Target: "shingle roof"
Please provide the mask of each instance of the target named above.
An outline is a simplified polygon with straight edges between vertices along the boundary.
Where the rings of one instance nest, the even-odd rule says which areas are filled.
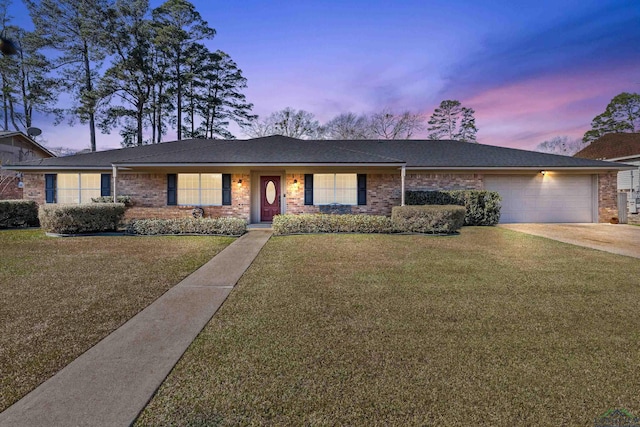
[[[230,165],[310,165],[314,164],[377,165],[405,165],[409,168],[461,169],[478,168],[577,168],[615,169],[622,166],[606,162],[456,141],[408,140],[301,140],[280,135],[246,140],[187,140],[151,145],[88,153],[16,164],[13,169],[58,168],[109,168],[113,165],[125,166],[211,164]]]
[[[590,159],[612,159],[636,156],[640,156],[640,133],[611,133],[603,136],[594,141],[589,145],[574,155],[576,157]]]

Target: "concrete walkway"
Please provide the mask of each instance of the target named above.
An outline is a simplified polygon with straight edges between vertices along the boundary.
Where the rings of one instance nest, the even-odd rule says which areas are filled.
[[[0,426],[127,426],[132,423],[190,344],[219,308],[271,235],[271,231],[255,230],[246,234],[231,244],[206,264],[175,286],[138,314],[0,415]]]
[[[606,224],[585,223],[581,224],[499,224],[499,227],[557,240],[562,242],[632,257],[640,258],[640,227],[622,224]]]

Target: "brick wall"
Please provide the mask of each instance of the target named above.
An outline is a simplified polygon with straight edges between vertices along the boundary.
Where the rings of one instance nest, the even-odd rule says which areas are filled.
[[[399,206],[401,202],[401,177],[399,173],[393,174],[367,174],[367,205],[357,206],[352,206],[352,214],[362,213],[380,215],[390,215],[393,206]],[[406,190],[431,190],[444,189],[448,190],[461,189],[482,189],[482,180],[480,175],[470,174],[406,174],[405,183]],[[291,174],[286,176],[287,199],[286,212],[294,214],[305,213],[319,213],[319,206],[304,206],[304,174]],[[294,179],[298,181],[298,188],[296,189],[293,183]]]
[[[127,211],[126,218],[177,218],[190,216],[193,207],[166,206],[166,174],[130,174],[122,173],[118,175],[117,190],[118,195],[131,195],[134,206]],[[353,206],[352,212],[385,215],[390,215],[392,206],[400,206],[400,173],[393,174],[367,174],[367,206]],[[407,174],[405,182],[407,190],[466,189],[482,189],[482,174],[426,174]],[[250,220],[250,198],[251,174],[232,174],[232,205],[204,207],[206,217],[232,216]],[[611,218],[617,216],[617,173],[604,173],[598,175],[598,206],[599,222],[609,222]],[[304,174],[287,174],[285,178],[286,182],[286,212],[295,214],[320,212],[318,206],[304,206]],[[35,201],[40,204],[45,203],[45,182],[43,173],[24,173],[23,178],[24,185],[23,198]],[[242,179],[242,186],[237,185],[238,179]],[[298,181],[297,189],[293,183],[294,179]]]
[[[133,206],[125,213],[125,219],[156,218],[172,219],[176,218],[191,217],[194,206],[167,206],[167,181],[166,174],[118,174],[117,191],[118,195],[131,195]],[[203,206],[204,217],[219,217],[228,216],[241,218],[250,221],[250,174],[232,174],[231,199],[232,204],[227,206]],[[238,180],[242,179],[242,185],[238,187]]]
[[[599,174],[598,177],[598,221],[601,223],[608,223],[614,217],[618,217],[617,198],[617,172],[611,172],[613,173]]]
[[[13,172],[4,172],[0,171],[0,200],[15,200],[23,198],[23,189],[19,188],[19,184],[20,180]]]
[[[483,184],[482,175],[474,174],[426,174],[407,174],[405,178],[405,186],[407,190],[479,190],[483,189]]]
[[[25,172],[23,175],[23,181],[24,185],[23,194],[23,198],[28,200],[32,200],[39,204],[45,204],[45,182],[44,173],[31,173]]]
[[[400,174],[367,174],[367,205],[353,206],[351,210],[353,214],[358,214],[362,213],[380,215],[391,215],[391,207],[400,205]],[[304,206],[304,174],[287,174],[286,179],[287,196],[286,203],[286,212],[291,214],[310,213],[319,213],[319,206]],[[298,185],[295,189],[294,180],[298,180]]]
[[[167,206],[167,181],[166,174],[128,174],[122,173],[117,176],[116,190],[118,195],[128,195],[132,197],[133,206],[126,211],[125,219],[156,218],[175,218],[190,217],[194,206]],[[249,220],[250,204],[249,194],[250,182],[250,174],[233,174],[232,179],[232,206],[204,206],[204,217],[233,216]],[[39,204],[45,204],[45,181],[43,173],[24,173],[23,179],[24,185],[24,191],[23,198],[35,201]],[[242,179],[242,186],[237,185],[238,179]]]

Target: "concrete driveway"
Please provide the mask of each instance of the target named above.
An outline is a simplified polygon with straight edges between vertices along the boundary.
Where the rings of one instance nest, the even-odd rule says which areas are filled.
[[[525,233],[544,237],[563,242],[632,257],[640,258],[640,226],[636,226],[621,224],[596,224],[591,223],[587,224],[501,224],[497,226]]]

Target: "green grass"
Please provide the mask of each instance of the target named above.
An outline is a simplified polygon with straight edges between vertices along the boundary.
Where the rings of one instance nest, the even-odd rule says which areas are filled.
[[[613,407],[640,413],[640,315],[640,261],[502,229],[470,227],[451,237],[380,235],[327,235],[272,237],[218,313],[189,348],[137,421],[137,425],[499,425],[593,425],[594,419]]]
[[[55,238],[46,237],[41,230],[2,230],[0,235],[0,321],[2,328],[0,335],[0,410],[5,409],[125,322],[229,244],[234,239],[221,237],[101,237]]]

